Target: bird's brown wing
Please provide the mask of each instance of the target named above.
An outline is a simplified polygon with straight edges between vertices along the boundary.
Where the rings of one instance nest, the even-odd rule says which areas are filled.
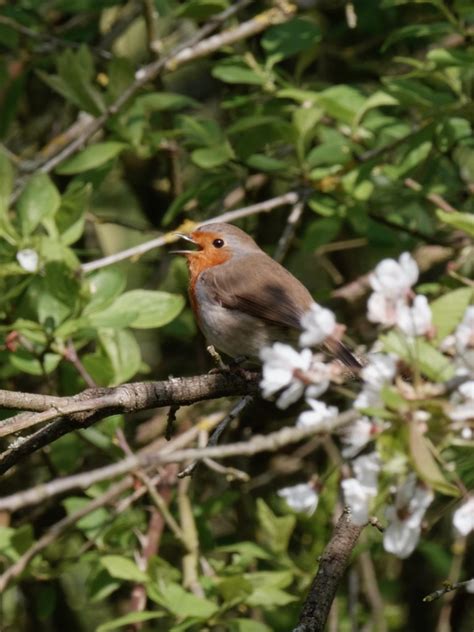
[[[225,264],[211,268],[201,275],[202,280],[220,304],[228,309],[237,310],[255,317],[277,326],[301,329],[301,317],[309,308],[313,301],[308,291],[295,277],[279,264],[263,253],[257,253],[253,255],[247,255],[244,260],[231,260]]]
[[[283,341],[282,331],[286,329],[300,330],[302,317],[314,302],[308,291],[295,277],[279,264],[263,253],[245,256],[245,261],[232,259],[227,263],[207,270],[201,274],[201,280],[219,303],[228,309],[237,310],[260,319],[273,326],[279,328],[280,333],[277,338]],[[351,369],[360,369],[362,365],[349,348],[340,340],[330,336],[322,346],[326,352],[337,357]]]

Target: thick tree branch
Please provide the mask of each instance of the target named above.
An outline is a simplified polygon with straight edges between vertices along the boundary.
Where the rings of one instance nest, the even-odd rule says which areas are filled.
[[[300,615],[299,625],[295,628],[294,632],[323,632],[336,592],[349,561],[353,549],[363,528],[352,523],[349,510],[346,508],[337,523],[333,534],[321,557],[318,570],[314,579]]]
[[[42,422],[54,420],[44,428],[23,440],[17,441],[11,448],[0,455],[0,475],[27,455],[50,443],[61,436],[76,429],[86,427],[97,421],[113,414],[134,412],[159,407],[188,405],[199,401],[223,397],[253,394],[258,392],[259,374],[250,370],[238,372],[224,372],[184,378],[171,378],[167,381],[155,382],[140,382],[127,384],[114,388],[88,389],[73,397],[51,398],[48,409],[48,398],[42,395],[40,400],[34,395],[31,400],[34,405],[43,407],[43,412],[23,413],[0,422],[0,434],[4,436],[35,425]],[[29,396],[25,393],[17,393],[19,406],[24,409]],[[8,408],[15,408],[15,398],[2,391]]]

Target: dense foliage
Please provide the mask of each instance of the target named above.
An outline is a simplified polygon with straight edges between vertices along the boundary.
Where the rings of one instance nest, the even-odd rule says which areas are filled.
[[[226,0],[22,0],[0,3],[0,376],[2,389],[65,396],[96,386],[115,386],[134,380],[203,373],[213,367],[186,300],[187,274],[184,261],[166,252],[173,233],[233,209],[294,192],[297,204],[249,214],[238,222],[271,255],[280,241],[284,264],[309,288],[316,301],[332,307],[362,356],[372,347],[398,358],[397,367],[378,388],[377,399],[360,407],[377,422],[376,445],[383,466],[377,499],[369,509],[386,526],[385,507],[412,471],[435,499],[417,527],[424,532],[415,552],[404,561],[389,553],[378,530],[367,526],[355,550],[353,563],[335,601],[331,630],[473,630],[474,594],[461,590],[429,604],[421,599],[447,580],[453,582],[474,577],[473,540],[453,528],[452,516],[474,489],[474,393],[457,389],[432,391],[427,388],[474,372],[474,328],[467,316],[474,288],[474,140],[472,135],[474,74],[474,10],[469,0],[399,0],[264,2],[233,3]],[[125,477],[101,482],[0,514],[0,564],[5,571],[57,523],[98,499],[97,506],[52,539],[9,584],[0,598],[1,631],[174,630],[286,631],[296,625],[301,605],[341,507],[340,482],[351,480],[350,459],[339,436],[322,435],[276,452],[221,461],[239,470],[200,466],[192,478],[178,479],[176,463],[137,475],[108,501],[106,494]],[[1,480],[2,497],[62,477],[106,466],[163,437],[167,411],[152,414],[115,415],[63,436],[10,469]],[[412,253],[420,274],[404,287],[409,310],[413,284],[429,305],[430,325],[411,332],[376,309],[367,315],[368,284],[365,276],[382,260],[405,252]],[[261,399],[250,405],[221,441],[247,441],[256,433],[268,434],[309,411],[301,401],[284,410]],[[213,422],[231,409],[233,401],[217,400],[178,410],[175,434]],[[277,490],[308,482],[317,493],[317,512],[292,512]],[[332,388],[323,399],[343,411],[362,389],[355,381]],[[110,261],[104,258],[159,236],[162,246]],[[236,37],[199,51],[197,41],[234,28]],[[2,451],[21,444],[21,437],[2,438]],[[468,332],[462,350],[458,344],[460,326]],[[3,409],[2,420],[18,411]]]

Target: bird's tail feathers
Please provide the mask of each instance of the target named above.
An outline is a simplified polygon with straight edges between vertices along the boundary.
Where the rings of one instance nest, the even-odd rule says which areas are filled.
[[[345,343],[338,339],[329,337],[325,342],[325,346],[328,351],[342,362],[346,366],[354,371],[357,371],[363,368],[363,363],[359,360],[351,349]]]

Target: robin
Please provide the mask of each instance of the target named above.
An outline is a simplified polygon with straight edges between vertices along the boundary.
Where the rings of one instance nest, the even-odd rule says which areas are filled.
[[[236,226],[223,223],[213,223],[202,226],[188,235],[179,234],[198,249],[173,251],[186,257],[189,271],[189,294],[192,308],[199,326],[208,342],[221,351],[234,358],[244,356],[250,359],[258,358],[262,348],[272,345],[276,341],[295,344],[302,330],[301,319],[314,303],[309,291],[287,270],[261,250],[252,237]],[[325,348],[352,369],[360,368],[361,364],[348,348],[336,337],[329,337],[324,344]]]

